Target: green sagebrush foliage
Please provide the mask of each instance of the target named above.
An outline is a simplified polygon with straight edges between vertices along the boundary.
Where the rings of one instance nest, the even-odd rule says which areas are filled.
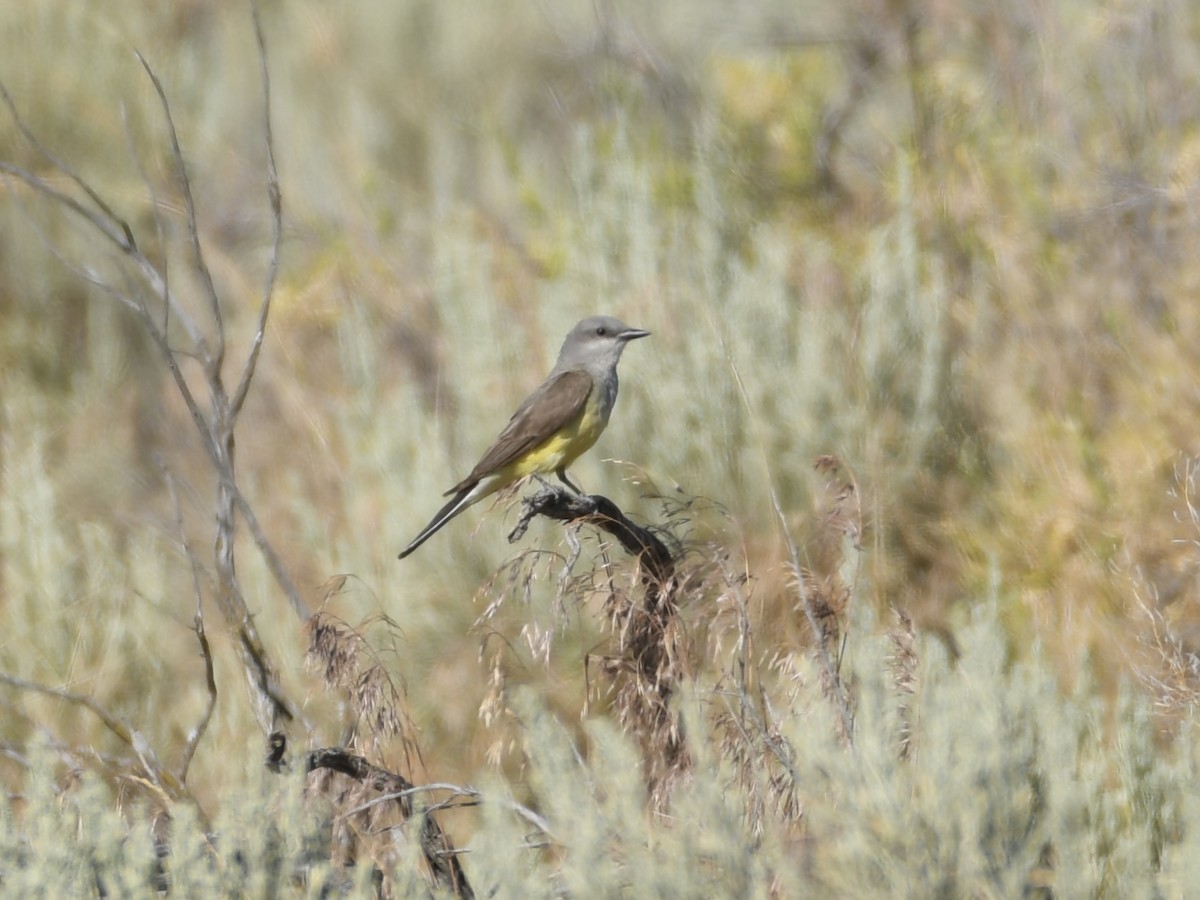
[[[748,792],[707,724],[722,695],[694,689],[681,703],[694,765],[677,783],[668,809],[650,813],[637,753],[609,720],[587,721],[582,743],[529,692],[516,694],[513,705],[522,727],[526,766],[520,782],[495,779],[484,788],[481,815],[462,861],[477,896],[767,896],[944,897],[978,896],[1183,897],[1200,879],[1200,776],[1195,748],[1188,732],[1161,748],[1145,701],[1126,692],[1112,712],[1086,681],[1064,693],[1036,650],[1026,661],[1010,662],[992,604],[985,604],[958,638],[957,659],[931,640],[921,642],[915,690],[902,709],[889,678],[887,636],[864,622],[847,654],[857,701],[853,746],[837,740],[833,712],[811,696],[782,717],[782,733],[791,746],[801,815],[795,822],[767,813],[758,829],[747,828]],[[32,753],[24,795],[8,803],[0,821],[0,878],[5,896],[143,896],[168,886],[177,896],[370,895],[389,879],[400,895],[426,890],[416,853],[400,851],[386,874],[331,863],[328,812],[304,796],[300,778],[263,775],[257,789],[228,799],[218,819],[206,827],[193,808],[180,804],[165,815],[139,806],[117,811],[105,785],[89,775],[63,788],[44,749]],[[517,801],[543,818],[548,830],[540,832],[513,813]],[[901,714],[911,719],[908,759],[897,753]]]
[[[1187,735],[1164,749],[1156,746],[1155,729],[1144,700],[1125,691],[1113,711],[1084,677],[1072,693],[1065,693],[1036,648],[1025,661],[1011,662],[991,603],[985,605],[957,638],[961,655],[953,662],[940,643],[924,642],[917,692],[909,709],[914,745],[907,761],[896,754],[897,711],[882,672],[869,663],[887,651],[876,636],[857,648],[867,664],[855,665],[859,703],[854,746],[843,765],[831,764],[831,732],[794,719],[790,730],[805,797],[813,881],[839,895],[929,897],[1051,895],[1058,897],[1185,896],[1185,885],[1195,883],[1197,758]]]

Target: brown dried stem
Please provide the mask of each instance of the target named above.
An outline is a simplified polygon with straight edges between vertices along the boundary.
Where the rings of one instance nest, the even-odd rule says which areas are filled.
[[[823,627],[824,612],[818,610],[814,600],[814,593],[810,588],[810,580],[806,579],[801,562],[799,549],[792,535],[773,485],[770,492],[772,504],[784,535],[802,609],[814,636],[816,657],[824,680],[838,715],[844,738],[849,744],[853,745],[853,714],[850,696],[827,640],[828,623]]]
[[[678,718],[669,707],[683,676],[683,655],[678,612],[679,585],[674,554],[654,532],[629,520],[615,503],[600,495],[583,496],[549,485],[525,500],[523,512],[509,539],[513,542],[523,534],[534,516],[540,515],[565,523],[587,523],[615,537],[640,567],[641,602],[617,590],[610,594],[608,630],[616,642],[615,653],[602,658],[601,669],[612,677],[618,718],[625,729],[634,734],[641,745],[648,787],[657,804],[665,801],[669,778],[690,766]]]

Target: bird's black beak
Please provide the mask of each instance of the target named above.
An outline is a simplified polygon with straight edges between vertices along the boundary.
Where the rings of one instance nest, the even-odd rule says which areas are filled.
[[[647,337],[652,333],[644,329],[630,328],[617,335],[621,341],[626,342],[639,338]]]

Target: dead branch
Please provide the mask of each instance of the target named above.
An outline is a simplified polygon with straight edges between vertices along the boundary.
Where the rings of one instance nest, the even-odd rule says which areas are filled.
[[[612,535],[630,555],[636,558],[645,570],[645,577],[661,585],[667,584],[674,576],[675,559],[665,544],[651,531],[630,521],[615,503],[602,495],[580,495],[552,485],[548,485],[523,501],[523,510],[517,524],[508,536],[509,543],[514,543],[523,536],[533,518],[540,515],[562,522],[583,522],[594,526]]]
[[[459,808],[478,805],[483,802],[494,802],[495,798],[487,797],[478,789],[442,782],[416,786],[391,794],[384,794],[345,812],[344,816],[354,815],[365,811],[375,805],[423,793],[446,792],[450,797],[428,808],[428,813],[449,808]],[[554,835],[552,826],[546,818],[528,807],[509,798],[499,798],[499,802],[547,836],[551,840],[561,843]]]
[[[137,279],[109,281],[89,273],[84,276],[134,312],[167,369],[185,405],[216,476],[216,529],[214,547],[217,581],[216,598],[227,627],[235,635],[241,661],[258,702],[259,719],[268,733],[296,715],[283,695],[236,575],[234,536],[238,517],[244,521],[277,582],[299,616],[308,618],[308,608],[266,536],[249,501],[238,488],[235,472],[234,427],[249,390],[261,349],[278,270],[282,228],[282,208],[270,120],[270,86],[265,41],[256,9],[253,16],[264,102],[263,111],[267,188],[273,239],[255,333],[232,396],[226,390],[223,377],[227,333],[222,302],[207,263],[192,188],[167,92],[148,60],[139,53],[137,57],[157,95],[168,136],[172,160],[182,196],[190,266],[199,278],[203,300],[211,322],[208,335],[192,318],[172,288],[166,256],[157,264],[142,249],[133,228],[89,181],[43,144],[24,120],[4,85],[0,83],[0,96],[22,137],[52,170],[64,176],[78,191],[78,196],[21,167],[0,160],[0,171],[17,179],[50,204],[81,217],[87,229],[98,234],[119,253]],[[207,409],[203,408],[180,368],[183,357],[199,361],[208,395]],[[173,347],[168,329],[172,320],[181,324],[188,338],[185,347]],[[138,164],[152,197],[158,196]],[[163,223],[156,213],[156,225],[161,236]]]
[[[310,774],[322,770],[345,775],[381,797],[389,796],[406,823],[412,819],[415,812],[420,818],[420,847],[434,883],[439,888],[450,890],[458,897],[473,898],[474,893],[457,858],[457,852],[433,815],[427,810],[414,810],[412,798],[419,790],[403,776],[374,765],[362,757],[348,752],[341,748],[325,748],[310,751],[305,754],[305,772]]]

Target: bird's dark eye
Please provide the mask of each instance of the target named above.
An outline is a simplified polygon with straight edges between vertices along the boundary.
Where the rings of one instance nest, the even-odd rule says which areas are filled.
[[[596,330],[596,334],[602,337],[607,334],[607,329],[603,326],[599,326]]]

